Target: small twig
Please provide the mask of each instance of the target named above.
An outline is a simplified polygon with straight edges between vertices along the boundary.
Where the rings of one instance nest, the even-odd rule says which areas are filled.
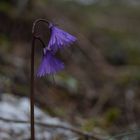
[[[140,129],[136,129],[138,130],[127,131],[129,132],[123,132],[111,137],[112,138],[107,139],[109,140],[113,140],[117,138],[117,139],[121,138],[125,136],[131,136],[129,135],[139,134],[140,136]]]
[[[55,128],[59,129],[57,128],[61,129],[68,130],[79,135],[83,136],[87,139],[90,139],[88,138],[95,140],[105,140],[102,138],[98,138],[92,134],[87,132],[85,132],[73,127],[64,126],[59,124],[60,125],[55,124],[57,125],[53,124],[49,124],[40,122],[35,122],[35,124],[43,127]],[[13,123],[29,124],[30,122],[31,121],[19,120],[8,119],[6,118],[0,117],[0,121],[5,121],[3,122],[10,123],[8,122]]]

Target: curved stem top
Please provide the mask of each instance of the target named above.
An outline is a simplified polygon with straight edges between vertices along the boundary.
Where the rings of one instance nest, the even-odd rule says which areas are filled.
[[[48,21],[45,19],[38,19],[34,21],[32,28],[32,34],[35,35],[35,30],[36,26],[42,22],[46,23],[49,27],[49,21]]]

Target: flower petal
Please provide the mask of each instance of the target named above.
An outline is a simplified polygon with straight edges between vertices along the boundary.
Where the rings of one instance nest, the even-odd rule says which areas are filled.
[[[51,26],[49,26],[51,30],[51,37],[47,47],[46,46],[46,50],[49,49],[49,50],[53,50],[55,52],[59,49],[61,49],[66,46],[68,46],[76,41],[76,37],[75,37],[70,34],[66,32],[61,29],[60,29],[55,26],[51,24],[49,25]]]
[[[54,74],[60,71],[64,68],[64,66],[63,62],[62,62],[54,56],[52,51],[48,51],[48,49],[43,57],[40,65],[37,72],[37,77],[40,77],[51,74]]]

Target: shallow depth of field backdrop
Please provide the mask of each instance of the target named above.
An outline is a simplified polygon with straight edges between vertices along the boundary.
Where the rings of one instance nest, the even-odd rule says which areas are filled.
[[[38,18],[45,18],[50,20],[57,24],[61,28],[74,35],[78,38],[78,42],[73,45],[69,48],[58,54],[65,63],[65,70],[55,75],[55,84],[51,77],[45,77],[40,79],[36,78],[35,87],[36,105],[53,117],[56,117],[68,123],[85,131],[101,133],[106,135],[117,134],[126,130],[133,130],[140,127],[140,0],[0,0],[0,96],[6,93],[10,93],[19,97],[29,97],[30,61],[31,29],[33,21]],[[36,69],[39,64],[42,52],[40,43],[38,42],[36,46]],[[46,26],[42,24],[42,37],[46,43],[48,40],[48,31]]]

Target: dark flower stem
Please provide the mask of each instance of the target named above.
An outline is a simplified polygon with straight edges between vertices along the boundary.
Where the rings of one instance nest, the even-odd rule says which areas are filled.
[[[39,40],[41,43],[43,47],[44,48],[45,48],[45,44],[44,43],[40,37],[35,37],[35,39]]]
[[[47,20],[43,19],[37,19],[33,24],[32,31],[32,35],[33,35],[32,39],[31,54],[31,69],[30,73],[31,71],[30,84],[30,114],[31,112],[30,117],[31,133],[31,140],[35,140],[35,124],[34,117],[35,119],[34,114],[34,106],[35,102],[34,93],[34,57],[35,43],[36,39],[40,41],[41,42],[43,47],[45,47],[45,45],[41,38],[35,34],[35,31],[36,25],[40,23],[41,22],[43,22],[47,24],[48,26],[49,24],[49,22]]]
[[[35,135],[34,120],[34,55],[35,41],[35,37],[33,36],[32,40],[31,55],[31,79],[30,83],[31,81],[30,90],[30,113],[32,114],[30,114],[31,128],[31,140],[35,140]]]
[[[47,20],[43,19],[38,19],[34,21],[32,28],[32,34],[35,34],[35,31],[36,25],[42,22],[47,23],[45,24],[49,25],[49,22]]]

